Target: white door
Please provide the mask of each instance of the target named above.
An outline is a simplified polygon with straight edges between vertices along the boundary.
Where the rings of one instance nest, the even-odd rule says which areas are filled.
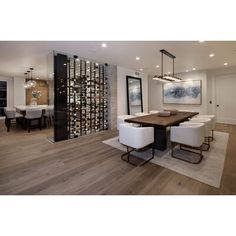
[[[215,102],[216,108],[215,106],[216,121],[220,123],[235,124],[236,124],[236,75],[229,75],[225,76],[218,76],[215,81],[216,83],[216,91],[215,89],[216,95],[216,104]]]

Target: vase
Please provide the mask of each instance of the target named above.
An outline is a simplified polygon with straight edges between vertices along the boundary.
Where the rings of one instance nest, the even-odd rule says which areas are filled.
[[[31,98],[31,103],[29,104],[33,106],[37,105],[37,98]]]

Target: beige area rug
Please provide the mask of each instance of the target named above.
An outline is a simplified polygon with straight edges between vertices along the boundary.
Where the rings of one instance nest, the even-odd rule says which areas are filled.
[[[210,151],[203,152],[204,158],[200,164],[193,164],[173,158],[171,156],[169,145],[167,150],[163,152],[156,150],[154,159],[150,161],[155,164],[166,168],[199,181],[208,185],[219,188],[223,171],[226,154],[227,146],[229,135],[228,133],[218,132],[214,132],[215,141],[211,142],[211,146]],[[123,151],[126,151],[126,147],[118,142],[118,136],[110,139],[103,141],[103,143]],[[150,149],[145,152],[133,152],[133,155],[143,159],[150,157],[151,149]],[[176,154],[186,155],[185,158],[197,158],[190,153],[180,151]]]

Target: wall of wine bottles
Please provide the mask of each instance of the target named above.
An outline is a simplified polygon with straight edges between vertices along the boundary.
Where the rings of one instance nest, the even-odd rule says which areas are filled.
[[[108,80],[105,74],[105,64],[102,64],[85,60],[75,57],[73,58],[68,58],[67,67],[67,111],[68,133],[69,138],[74,138],[108,129]]]

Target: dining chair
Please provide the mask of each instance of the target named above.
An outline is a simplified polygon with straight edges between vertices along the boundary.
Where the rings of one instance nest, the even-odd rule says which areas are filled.
[[[189,162],[193,164],[198,164],[202,161],[203,157],[202,150],[203,145],[205,136],[205,128],[203,123],[190,123],[187,125],[173,126],[172,125],[170,134],[171,148],[171,156],[174,158],[179,159],[183,161]],[[181,154],[177,155],[176,156],[176,152],[177,152],[175,148],[176,144],[179,145],[179,149],[183,151],[182,155],[186,152],[190,152],[195,154],[199,156],[199,158],[195,161],[193,161],[187,158],[184,158]],[[195,151],[192,150],[197,150]]]
[[[44,122],[44,126],[46,127],[47,125],[50,126],[52,125],[52,123],[54,116],[54,111],[53,107],[47,107],[49,108],[45,109],[45,113],[43,114]]]
[[[211,119],[212,123],[211,132],[211,137],[210,135],[209,140],[210,142],[214,140],[215,138],[214,137],[215,123],[215,115],[198,115],[195,117],[200,118],[206,118]]]
[[[4,108],[5,120],[5,124],[7,128],[7,132],[11,131],[10,130],[11,125],[14,120],[16,124],[19,123],[23,124],[22,123],[22,121],[23,115],[15,111],[17,110],[13,108]]]
[[[26,126],[29,133],[31,129],[31,128],[36,127],[38,127],[41,131],[42,127],[41,121],[42,119],[42,110],[40,109],[28,109],[27,108],[26,113],[25,117],[24,117],[26,121]]]
[[[130,153],[136,150],[142,151],[146,146],[152,145],[152,154],[149,158],[142,161],[138,166],[141,166],[145,164],[154,158],[154,149],[153,145],[154,141],[154,128],[152,127],[135,127],[128,124],[122,124],[120,125],[119,134],[119,142],[127,147],[127,152],[121,155],[121,159],[133,165],[137,166],[138,165],[130,161]],[[127,155],[127,159],[123,158]]]
[[[156,114],[160,112],[159,110],[152,110],[148,112],[151,114]]]
[[[198,123],[204,123],[205,127],[205,140],[204,144],[205,146],[203,148],[204,151],[208,151],[210,148],[210,144],[211,132],[213,125],[213,123],[211,119],[207,118],[202,118],[194,117],[192,118],[188,121],[185,122]]]
[[[138,112],[133,115],[140,117],[142,116],[151,115],[148,113],[142,112]]]
[[[121,124],[128,123],[124,121],[127,119],[130,119],[136,117],[132,115],[119,115],[117,118],[117,129],[118,131]]]

